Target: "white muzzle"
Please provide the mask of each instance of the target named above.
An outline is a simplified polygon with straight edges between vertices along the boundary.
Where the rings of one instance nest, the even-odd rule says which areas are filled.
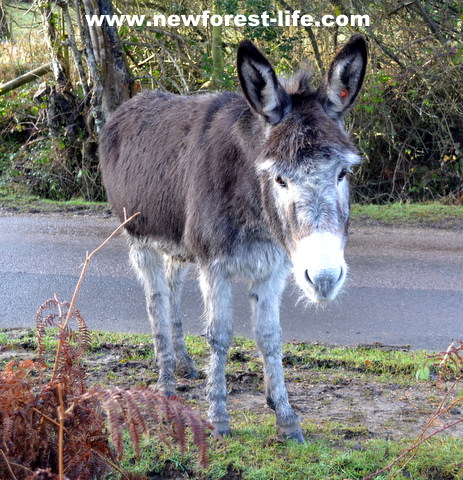
[[[306,295],[311,301],[316,303],[334,299],[342,287],[346,278],[347,268],[344,258],[344,247],[345,241],[343,236],[339,236],[329,232],[315,232],[310,235],[300,240],[296,246],[295,252],[292,256],[293,270],[296,281]]]

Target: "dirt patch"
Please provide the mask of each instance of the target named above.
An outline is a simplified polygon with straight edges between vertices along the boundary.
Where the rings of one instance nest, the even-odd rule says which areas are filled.
[[[443,393],[432,383],[419,383],[408,385],[391,381],[380,381],[369,375],[362,375],[343,370],[319,371],[301,366],[286,368],[286,382],[292,406],[303,420],[320,427],[321,432],[327,424],[339,426],[338,433],[341,438],[347,439],[362,438],[381,438],[395,440],[417,436]],[[141,385],[156,386],[157,370],[152,360],[126,361],[118,354],[110,353],[92,358],[86,362],[89,374],[89,384],[96,383],[108,386],[118,386],[128,388]],[[271,413],[266,404],[263,392],[263,374],[244,369],[228,374],[227,379],[229,398],[229,408],[231,413]],[[204,371],[200,370],[199,378],[195,380],[177,379],[177,394],[200,409],[204,415],[208,411],[205,396],[206,380]],[[443,420],[450,422],[458,419],[462,414],[461,408],[453,408]],[[446,433],[463,436],[463,424],[459,425]]]

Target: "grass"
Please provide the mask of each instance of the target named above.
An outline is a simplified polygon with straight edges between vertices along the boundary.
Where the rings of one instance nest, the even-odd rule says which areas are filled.
[[[26,195],[22,193],[11,193],[7,187],[0,188],[0,207],[13,212],[22,213],[48,213],[71,212],[79,211],[90,212],[95,212],[99,211],[103,212],[109,209],[108,203],[103,202],[93,202],[87,201],[81,198],[76,198],[66,201],[59,201],[42,198],[38,196]]]
[[[372,373],[376,375],[383,375],[390,377],[415,375],[416,367],[425,356],[425,352],[416,350],[411,352],[395,351],[385,351],[379,348],[358,346],[359,347],[329,347],[321,345],[302,344],[288,344],[284,346],[283,364],[287,366],[298,365],[304,365],[310,368],[321,369],[331,369],[335,368],[362,373]]]
[[[356,204],[352,206],[351,217],[353,221],[371,221],[386,224],[402,226],[417,226],[450,227],[463,228],[463,205],[448,205],[436,202],[415,204],[407,203],[397,203],[382,205],[364,205]]]
[[[194,455],[186,454],[183,458],[157,443],[148,443],[140,460],[135,462],[133,452],[125,460],[125,468],[134,473],[148,473],[148,477],[171,470],[179,471],[179,476],[165,478],[193,478],[213,480],[225,479],[260,480],[299,480],[303,479],[318,480],[337,480],[360,479],[382,468],[398,456],[407,445],[407,441],[397,442],[380,439],[364,439],[360,431],[358,438],[346,439],[342,425],[331,426],[321,430],[319,425],[307,422],[303,424],[304,431],[313,432],[304,445],[293,442],[282,442],[274,436],[274,428],[269,416],[254,416],[249,411],[245,418],[234,418],[235,434],[226,440],[226,447],[216,443],[211,448],[210,465],[206,470],[201,470],[197,467]],[[424,446],[402,471],[397,466],[388,474],[378,475],[378,479],[394,478],[398,480],[412,479],[416,480],[463,479],[463,471],[459,465],[463,443],[463,439],[437,439]],[[179,477],[182,471],[185,477]]]
[[[381,379],[408,380],[414,380],[416,371],[421,365],[427,353],[419,350],[409,351],[385,351],[379,348],[359,346],[355,347],[334,347],[316,344],[298,343],[290,343],[283,346],[283,363],[285,367],[302,366],[319,371],[325,371],[334,369],[349,372],[373,374]],[[113,332],[92,331],[89,351],[93,353],[115,349],[123,349],[125,361],[129,360],[154,359],[153,341],[151,335]],[[233,344],[229,351],[229,363],[231,373],[245,363],[250,370],[262,371],[262,365],[253,340],[235,336]],[[12,349],[36,350],[37,345],[35,330],[18,328],[16,329],[0,329],[0,344]],[[204,364],[209,356],[209,347],[205,337],[186,335],[185,339],[188,350],[195,359],[197,363]],[[57,347],[56,333],[58,329],[48,329],[44,341],[48,349],[53,350]]]

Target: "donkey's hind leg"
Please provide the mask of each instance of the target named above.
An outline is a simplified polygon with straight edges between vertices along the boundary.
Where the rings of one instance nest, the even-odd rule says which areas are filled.
[[[172,331],[172,337],[176,358],[176,373],[186,378],[197,378],[197,372],[194,366],[194,362],[187,352],[185,344],[180,311],[181,295],[184,277],[188,267],[184,262],[181,262],[172,257],[165,256],[165,269],[169,288],[170,300],[170,311]]]
[[[130,258],[145,291],[148,314],[151,324],[154,339],[154,343],[159,371],[158,385],[166,396],[174,395],[175,390],[175,382],[174,373],[176,361],[172,340],[170,321],[169,292],[168,282],[166,278],[163,255],[151,246],[148,240],[132,238],[130,242]]]

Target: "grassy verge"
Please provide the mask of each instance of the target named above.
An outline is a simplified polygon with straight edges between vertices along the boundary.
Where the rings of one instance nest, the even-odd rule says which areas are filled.
[[[463,228],[463,205],[447,205],[435,202],[436,203],[409,204],[397,203],[385,205],[365,205],[355,204],[352,208],[351,217],[354,222],[359,222],[376,223],[389,225],[442,228]]]
[[[148,445],[137,465],[132,467],[134,473],[148,473],[148,478],[182,478],[242,480],[343,480],[360,479],[382,468],[397,457],[407,445],[407,441],[397,442],[379,439],[362,439],[361,432],[356,439],[346,439],[342,425],[320,429],[319,425],[307,422],[302,423],[304,430],[314,432],[312,436],[306,436],[308,441],[302,445],[291,442],[282,442],[273,436],[273,427],[266,417],[249,415],[246,419],[238,420],[234,419],[235,429],[235,436],[227,440],[225,448],[212,447],[209,469],[198,471],[193,454],[182,457],[160,450],[157,445]],[[463,443],[461,439],[435,440],[424,446],[405,468],[393,467],[391,471],[377,476],[377,480],[396,479],[431,480],[462,479],[463,475],[458,462],[462,460],[460,453]],[[135,463],[133,459],[127,463]],[[253,422],[251,428],[248,422]]]
[[[108,204],[104,202],[91,202],[78,198],[66,201],[59,201],[46,199],[36,196],[8,193],[0,189],[0,211],[23,214],[50,213],[67,213],[80,212],[84,214],[99,213],[108,213],[109,209]]]
[[[246,480],[329,480],[360,479],[385,466],[407,448],[440,398],[432,380],[417,382],[415,373],[426,357],[426,352],[393,350],[389,351],[372,346],[342,347],[293,343],[284,346],[283,362],[291,399],[303,420],[302,425],[307,442],[302,445],[283,440],[276,434],[274,414],[264,406],[262,364],[252,340],[236,338],[229,354],[227,376],[233,435],[224,444],[212,442],[210,450],[210,466],[206,469],[199,468],[195,451],[190,450],[182,457],[175,448],[167,448],[155,440],[147,440],[141,458],[137,459],[127,438],[124,468],[133,474],[143,474],[149,479],[170,478]],[[97,383],[107,386],[129,387],[153,385],[158,380],[150,335],[92,332],[90,351],[85,360],[90,384]],[[463,438],[441,434],[425,444],[403,469],[394,468],[395,479],[434,480],[463,479]],[[178,394],[205,415],[207,408],[204,395],[208,347],[204,337],[187,336],[186,342],[200,372],[198,380],[178,380]],[[33,356],[37,345],[33,329],[0,329],[0,367],[12,359],[26,355]],[[45,344],[52,350],[56,347],[55,333],[51,330]],[[384,480],[392,477],[390,473],[376,477]],[[106,478],[120,478],[115,475]]]

